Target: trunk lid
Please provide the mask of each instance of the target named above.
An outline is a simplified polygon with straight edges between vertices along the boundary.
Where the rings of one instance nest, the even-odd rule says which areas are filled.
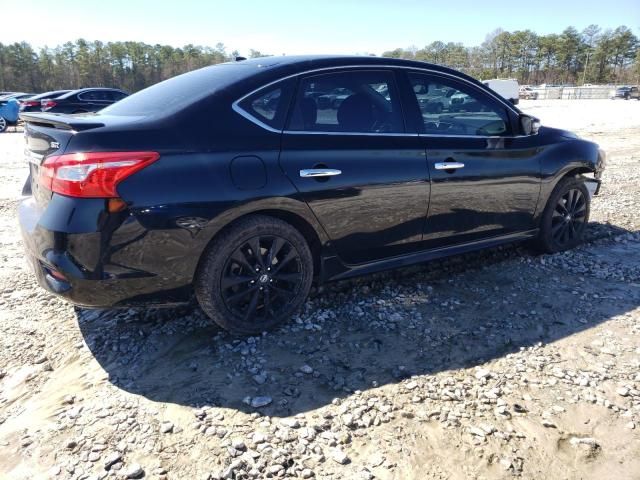
[[[23,195],[33,195],[37,205],[44,208],[51,198],[52,192],[39,184],[38,179],[41,166],[45,159],[50,156],[63,154],[72,137],[80,131],[103,127],[105,124],[90,116],[79,117],[68,115],[37,113],[22,113],[20,116],[25,123],[25,158],[29,165],[29,176],[23,189]]]

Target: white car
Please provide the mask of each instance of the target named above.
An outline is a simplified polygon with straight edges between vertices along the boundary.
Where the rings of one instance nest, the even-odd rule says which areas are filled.
[[[490,88],[504,98],[508,100],[515,105],[518,104],[520,96],[519,95],[519,85],[517,80],[513,79],[492,79],[490,80],[485,80],[481,82]]]
[[[519,97],[522,99],[529,99],[534,100],[538,98],[538,93],[528,86],[521,86],[519,90]]]

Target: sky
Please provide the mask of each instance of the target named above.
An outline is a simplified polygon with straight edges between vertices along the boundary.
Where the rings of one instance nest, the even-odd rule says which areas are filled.
[[[488,33],[498,28],[506,30],[530,29],[540,34],[558,33],[571,24],[580,30],[593,23],[609,29],[624,24],[640,37],[640,0],[610,0],[605,2],[592,0],[534,0],[530,1],[456,0],[423,1],[413,0],[261,0],[211,1],[203,0],[18,0],[0,0],[0,43],[26,41],[37,47],[47,46],[52,47],[77,38],[107,41],[139,41],[182,46],[187,44],[214,46],[221,41],[229,52],[236,50],[246,55],[251,48],[267,54],[378,54],[398,47],[423,46],[435,40],[461,42],[467,46],[479,45]]]

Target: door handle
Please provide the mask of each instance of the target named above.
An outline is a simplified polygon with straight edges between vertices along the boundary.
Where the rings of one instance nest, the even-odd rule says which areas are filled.
[[[327,177],[339,175],[343,172],[341,170],[324,168],[319,168],[317,169],[302,169],[299,173],[300,177],[305,178],[310,178]]]
[[[435,169],[438,170],[453,170],[457,169],[464,168],[464,163],[458,162],[441,162],[439,163],[435,163]]]

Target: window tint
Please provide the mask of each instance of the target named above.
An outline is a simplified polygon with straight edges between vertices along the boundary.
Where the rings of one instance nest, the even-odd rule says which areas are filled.
[[[109,91],[97,90],[94,90],[85,92],[79,94],[79,99],[87,101],[93,101],[95,100],[100,101],[111,100],[111,95]]]
[[[112,91],[111,94],[112,98],[114,101],[118,101],[128,96],[126,93],[117,91]]]
[[[294,80],[288,79],[266,87],[256,92],[239,103],[240,108],[257,120],[269,126],[280,130],[283,129],[290,100],[292,94],[293,84]]]
[[[435,76],[410,73],[409,77],[424,123],[423,133],[430,134],[482,136],[494,136],[508,133],[508,117],[505,109],[481,92],[465,85]]]
[[[345,132],[368,133],[404,133],[404,125],[396,91],[393,81],[393,73],[382,71],[352,71],[319,75],[303,78],[300,84],[290,123],[290,130],[298,131]]]

